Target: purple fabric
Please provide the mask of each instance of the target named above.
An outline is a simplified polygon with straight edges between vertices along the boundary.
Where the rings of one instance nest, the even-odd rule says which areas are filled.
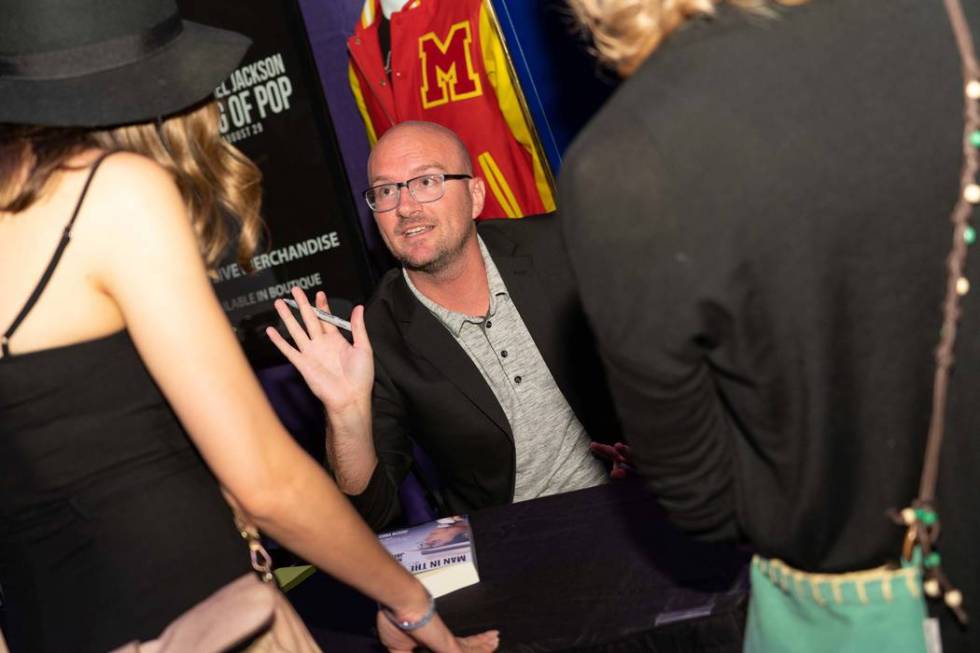
[[[279,419],[296,440],[314,459],[322,462],[325,458],[325,414],[321,403],[311,392],[300,374],[289,363],[263,369],[256,372],[259,381]],[[405,524],[412,525],[432,520],[436,517],[436,512],[426,499],[426,491],[414,474],[409,474],[398,489]],[[437,475],[427,456],[416,447],[416,459],[431,487],[438,487]]]
[[[415,475],[411,472],[400,485],[398,494],[402,510],[402,520],[405,525],[415,525],[434,520],[437,516],[435,511],[426,500],[425,491]]]
[[[255,371],[258,379],[280,421],[306,451],[318,461],[323,461],[325,452],[325,416],[322,404],[309,389],[299,372],[291,364],[287,363]]]

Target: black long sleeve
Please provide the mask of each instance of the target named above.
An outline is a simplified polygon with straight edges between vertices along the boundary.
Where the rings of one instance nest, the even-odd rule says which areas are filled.
[[[560,178],[560,207],[569,253],[609,376],[614,399],[640,468],[678,524],[709,537],[745,536],[762,552],[808,570],[832,572],[870,567],[897,558],[902,534],[886,517],[886,510],[906,506],[916,492],[930,407],[934,347],[938,337],[945,257],[952,234],[947,217],[957,195],[962,146],[962,101],[959,62],[942,5],[914,0],[834,0],[787,10],[777,20],[760,20],[723,5],[716,19],[692,25],[667,41],[614,96],[571,148]],[[966,393],[980,377],[980,345],[975,343],[980,314],[966,301],[954,393]],[[964,455],[977,462],[977,448],[961,440],[980,428],[979,418],[952,399],[950,457],[962,471]],[[954,552],[980,525],[963,511],[959,534],[945,545]],[[962,555],[960,577],[977,578],[977,565]],[[971,4],[974,32],[980,25],[980,11]],[[966,496],[962,488],[945,490],[949,496]]]

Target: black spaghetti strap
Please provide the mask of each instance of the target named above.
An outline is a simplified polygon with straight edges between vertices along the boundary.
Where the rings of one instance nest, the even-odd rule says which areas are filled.
[[[71,238],[71,231],[76,220],[85,197],[96,172],[101,164],[112,152],[105,152],[93,163],[80,195],[70,219],[64,228],[62,236],[52,257],[41,278],[22,308],[0,340],[0,348],[5,359],[10,356],[9,345],[10,339],[40,297],[54,272]]]

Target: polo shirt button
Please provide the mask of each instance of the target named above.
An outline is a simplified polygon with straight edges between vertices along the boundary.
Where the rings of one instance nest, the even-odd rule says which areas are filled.
[[[519,374],[518,376],[515,376],[514,379],[515,383],[520,384],[522,380],[522,378]]]
[[[489,320],[487,320],[485,324],[486,328],[491,328],[492,324],[493,323]]]
[[[501,357],[506,358],[508,355],[508,351],[506,350],[502,350],[501,353]]]

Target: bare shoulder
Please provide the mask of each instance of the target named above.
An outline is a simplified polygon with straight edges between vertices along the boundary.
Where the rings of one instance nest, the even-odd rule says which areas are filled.
[[[81,248],[90,258],[93,272],[99,281],[111,285],[111,279],[129,278],[153,262],[177,264],[196,269],[201,265],[198,244],[187,209],[173,177],[164,167],[148,158],[130,152],[118,152],[105,158],[92,179],[73,233]]]
[[[159,213],[158,209],[171,210],[175,207],[180,208],[182,203],[176,184],[171,174],[159,164],[146,157],[131,152],[117,152],[106,157],[92,181],[87,202],[104,210],[111,215],[122,213],[135,218],[143,214]]]
[[[135,239],[144,240],[170,231],[191,232],[191,227],[187,211],[173,176],[159,164],[146,157],[131,152],[116,152],[106,157],[93,177],[79,217],[77,230],[81,236],[87,231],[104,240],[117,242],[122,239]]]

